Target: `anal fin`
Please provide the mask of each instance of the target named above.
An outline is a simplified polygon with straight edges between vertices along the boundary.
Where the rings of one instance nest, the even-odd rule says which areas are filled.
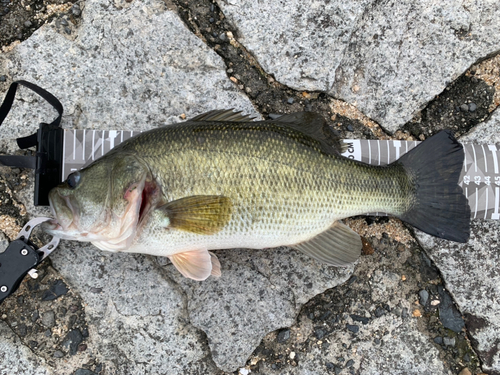
[[[169,258],[180,273],[187,278],[199,281],[205,280],[211,275],[217,277],[221,276],[220,263],[216,255],[206,250],[195,250],[176,254],[169,256]]]
[[[335,222],[332,227],[308,241],[291,246],[314,259],[331,266],[345,266],[350,264],[357,260],[361,253],[362,247],[362,241],[360,236],[355,232],[344,224],[339,222]]]

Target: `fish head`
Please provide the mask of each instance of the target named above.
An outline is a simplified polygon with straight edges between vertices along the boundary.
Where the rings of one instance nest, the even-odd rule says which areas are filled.
[[[103,157],[84,169],[71,173],[64,183],[52,189],[49,194],[50,207],[56,220],[46,222],[43,226],[44,230],[50,234],[65,239],[84,241],[89,241],[101,249],[113,251],[123,250],[129,247],[136,235],[137,230],[142,220],[149,210],[154,199],[158,194],[158,189],[151,176],[151,172],[144,162],[133,155],[124,155],[116,153],[107,157]]]

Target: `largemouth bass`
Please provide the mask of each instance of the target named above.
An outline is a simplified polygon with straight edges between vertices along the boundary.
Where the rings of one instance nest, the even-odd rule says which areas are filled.
[[[469,236],[470,212],[467,200],[457,183],[464,159],[463,147],[446,130],[427,140],[389,166],[381,167],[367,165],[341,156],[339,145],[333,142],[323,118],[317,114],[304,112],[286,115],[274,120],[254,122],[249,118],[230,111],[213,111],[186,122],[150,130],[124,142],[87,167],[70,175],[64,183],[51,191],[49,197],[55,220],[44,228],[53,235],[72,240],[89,241],[102,250],[133,252],[169,257],[175,266],[184,276],[197,280],[221,274],[219,260],[209,250],[239,248],[257,249],[290,246],[328,265],[341,266],[352,263],[359,257],[362,247],[361,237],[338,220],[370,212],[387,212],[432,235],[459,242],[466,242]]]

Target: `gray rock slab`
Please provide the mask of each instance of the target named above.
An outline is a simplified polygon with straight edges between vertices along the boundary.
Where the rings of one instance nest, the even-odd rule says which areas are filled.
[[[493,1],[462,2],[457,0],[442,2],[424,1],[416,2],[409,0],[380,2],[371,0],[319,2],[315,0],[301,1],[288,1],[285,6],[278,2],[257,2],[250,0],[218,0],[221,9],[238,30],[239,41],[254,54],[264,69],[282,83],[299,90],[318,90],[327,92],[335,97],[356,105],[362,112],[390,131],[394,131],[407,122],[434,97],[475,62],[500,49],[500,42],[497,36],[500,32],[500,3]]]
[[[500,324],[500,277],[497,272],[500,264],[500,221],[494,220],[472,220],[471,237],[467,244],[459,244],[434,238],[418,231],[418,239],[436,264],[465,319],[466,326],[476,345],[476,349],[483,362],[483,370],[495,372],[500,372],[500,344],[499,340]],[[488,121],[480,124],[467,135],[461,138],[461,141],[488,144],[500,144],[500,111],[496,110]]]
[[[289,248],[266,250],[230,250],[217,252],[221,263],[222,275],[219,279],[211,278],[205,282],[199,283],[181,277],[171,264],[165,267],[187,295],[189,315],[191,323],[204,331],[207,335],[213,359],[219,368],[229,372],[243,365],[267,333],[292,325],[302,305],[311,298],[327,289],[343,283],[351,275],[353,267],[342,268],[326,267]]]
[[[44,26],[10,52],[0,56],[0,70],[8,77],[3,89],[13,80],[22,79],[35,83],[49,91],[59,98],[65,109],[63,127],[86,129],[106,129],[147,130],[158,126],[180,121],[180,115],[184,113],[188,117],[218,108],[233,107],[255,115],[255,110],[249,101],[226,76],[224,63],[218,55],[186,28],[174,10],[169,10],[164,2],[152,0],[119,4],[101,0],[88,0],[85,4],[81,25],[72,40],[59,33],[54,24]],[[56,116],[55,111],[41,99],[27,90],[22,90],[21,97],[24,101],[16,101],[15,107],[2,127],[1,138],[13,138],[29,134],[36,130],[40,122],[47,122]]]
[[[197,330],[188,323],[185,302],[182,295],[173,283],[164,278],[152,258],[138,255],[105,253],[90,245],[65,241],[51,258],[56,269],[67,278],[69,285],[81,295],[86,304],[85,311],[88,323],[89,337],[86,343],[99,363],[104,364],[110,373],[123,374],[142,373],[195,374],[212,373],[216,371],[215,366],[203,359],[208,355]]]
[[[47,375],[51,373],[43,360],[35,356],[28,347],[24,346],[20,341],[19,337],[12,331],[6,323],[0,320],[0,353],[2,358],[0,362],[0,374],[22,374]]]

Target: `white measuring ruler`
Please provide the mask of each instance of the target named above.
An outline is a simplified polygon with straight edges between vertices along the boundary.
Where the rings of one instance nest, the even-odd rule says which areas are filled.
[[[467,143],[464,145],[465,159],[459,183],[469,201],[472,218],[500,220],[500,145],[483,145]],[[114,130],[64,130],[62,180],[66,179],[69,174],[86,166],[105,154],[120,143],[141,132]],[[394,161],[419,144],[418,141],[378,140],[343,140],[349,147],[343,155],[349,158],[373,165],[386,165]],[[377,215],[386,215],[383,213],[370,213]]]

